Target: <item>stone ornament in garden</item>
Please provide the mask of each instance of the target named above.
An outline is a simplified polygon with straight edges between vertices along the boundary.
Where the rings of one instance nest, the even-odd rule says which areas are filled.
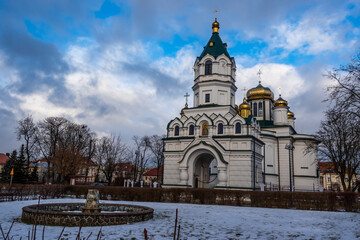
[[[95,189],[89,189],[88,192],[86,199],[85,206],[83,209],[83,212],[88,213],[96,213],[100,212],[99,201],[99,190]]]

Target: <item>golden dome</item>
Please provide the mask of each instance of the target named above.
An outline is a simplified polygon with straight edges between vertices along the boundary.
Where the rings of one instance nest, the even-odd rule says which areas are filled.
[[[287,107],[288,106],[288,102],[282,98],[281,99],[281,94],[278,99],[275,101],[274,106],[275,107],[283,106]]]
[[[188,104],[186,103],[184,108],[183,107],[180,113],[180,116],[183,117],[184,115],[184,109],[186,109],[188,108]]]
[[[287,115],[288,119],[294,118],[295,117],[293,112],[292,112],[289,110],[288,109]]]
[[[220,26],[218,22],[217,23],[217,18],[215,18],[215,20],[212,25],[213,33],[218,33],[219,31]]]
[[[251,113],[251,108],[249,104],[247,102],[245,97],[243,100],[243,103],[239,105],[239,112],[240,116],[244,118],[248,118]]]
[[[249,90],[248,90],[247,94],[247,98],[248,100],[265,99],[269,99],[273,101],[274,98],[273,95],[272,91],[269,88],[265,87],[264,87],[259,83],[260,84],[256,87]]]
[[[243,101],[243,103],[239,105],[239,110],[245,109],[246,110],[251,110],[251,109],[250,105],[246,102],[246,98],[244,98]]]

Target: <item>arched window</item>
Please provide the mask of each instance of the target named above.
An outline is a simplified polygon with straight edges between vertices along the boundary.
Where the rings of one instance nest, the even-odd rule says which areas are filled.
[[[202,126],[202,136],[208,136],[209,130],[209,128],[208,123],[204,123]]]
[[[235,126],[235,133],[241,133],[241,125],[238,121]]]
[[[258,116],[261,117],[263,116],[263,104],[260,102],[258,106]]]
[[[194,125],[190,125],[189,130],[189,135],[194,135]]]
[[[253,105],[253,109],[254,117],[257,117],[257,103],[254,103]]]
[[[205,75],[209,75],[212,74],[212,62],[209,60],[205,62]]]
[[[174,135],[177,136],[179,136],[179,126],[175,126],[175,131]]]
[[[218,125],[218,134],[223,134],[223,125],[224,124],[220,123]]]

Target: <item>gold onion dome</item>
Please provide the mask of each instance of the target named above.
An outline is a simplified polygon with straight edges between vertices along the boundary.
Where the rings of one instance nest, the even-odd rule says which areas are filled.
[[[248,118],[251,113],[251,108],[249,104],[247,102],[245,97],[243,100],[243,103],[239,105],[239,112],[240,116],[244,118]]]
[[[218,33],[219,31],[220,26],[218,22],[217,23],[217,18],[215,18],[215,20],[212,25],[213,33],[216,33],[214,32]]]
[[[295,117],[293,112],[292,112],[289,110],[288,109],[287,115],[288,119],[294,118]]]
[[[288,102],[281,97],[281,95],[279,95],[279,98],[275,101],[274,106],[274,107],[285,106],[283,107],[288,107]]]
[[[184,115],[184,109],[186,109],[188,108],[188,104],[186,103],[184,108],[183,107],[180,113],[180,116],[183,117]]]
[[[247,99],[249,100],[264,99],[268,99],[272,100],[274,99],[274,95],[270,89],[271,88],[263,87],[260,82],[259,85],[256,87],[249,90],[248,89],[247,95]]]

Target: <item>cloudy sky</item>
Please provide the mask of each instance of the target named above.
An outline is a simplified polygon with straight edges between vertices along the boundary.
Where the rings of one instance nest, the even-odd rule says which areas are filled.
[[[323,76],[328,71],[348,62],[360,50],[360,0],[290,1],[284,0],[198,1],[158,0],[120,1],[73,0],[51,1],[47,0],[9,1],[0,1],[0,152],[8,152],[19,147],[15,134],[16,122],[30,114],[37,122],[49,116],[62,116],[81,124],[86,124],[100,136],[113,133],[119,134],[128,142],[133,135],[165,134],[167,122],[178,115],[185,102],[183,95],[188,92],[192,95],[193,74],[192,67],[196,57],[200,55],[211,35],[211,25],[214,19],[214,9],[219,8],[220,35],[223,41],[227,42],[230,55],[234,57],[237,64],[237,89],[256,87],[258,83],[256,72],[261,68],[263,85],[270,87],[277,97],[281,86],[282,96],[289,101],[290,106],[296,117],[296,128],[298,132],[311,134],[317,130],[327,105],[321,102],[326,96],[325,89],[331,82]],[[241,102],[244,93],[239,89],[236,96],[237,105]]]

